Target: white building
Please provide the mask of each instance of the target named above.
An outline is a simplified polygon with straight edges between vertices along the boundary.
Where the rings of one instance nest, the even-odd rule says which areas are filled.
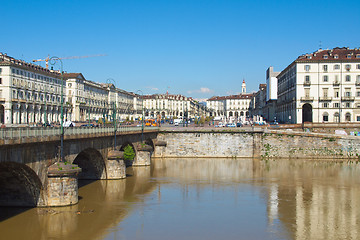
[[[65,93],[65,81],[61,82],[61,77],[60,73],[44,68],[40,66],[15,59],[4,54],[0,53],[0,122],[7,124],[24,124],[39,122],[60,122],[61,102],[61,88],[63,87]]]
[[[313,53],[300,56],[294,61],[277,76],[278,82],[278,90],[277,113],[279,121],[291,123],[314,122],[360,122],[360,49],[336,48],[330,50],[319,50]]]
[[[251,101],[254,94],[246,93],[246,84],[244,79],[242,85],[242,89],[240,94],[227,96],[216,96],[212,97],[206,101],[207,107],[210,113],[210,116],[216,117],[220,117],[224,119],[227,119],[239,121],[243,121],[250,116],[249,110]]]
[[[148,95],[144,96],[145,115],[146,117],[155,118],[159,115],[163,118],[173,119],[176,118],[181,118],[187,115],[188,118],[192,118],[206,115],[206,108],[202,105],[193,99],[182,95],[174,95],[166,93],[167,94],[160,94]]]
[[[121,120],[135,118],[142,115],[142,99],[139,95],[117,88],[112,84],[97,83],[86,79],[81,73],[65,73],[61,76],[60,72],[47,69],[40,66],[15,59],[4,54],[0,53],[0,123],[11,124],[24,124],[54,122],[60,122],[61,108],[61,89],[63,94],[63,106],[64,120],[81,121],[97,120],[101,118],[109,120],[113,119],[114,108],[116,105],[116,119]],[[61,78],[63,78],[63,85],[61,85]]]
[[[67,73],[63,75],[67,82],[66,97],[66,104],[72,110],[66,112],[66,116],[73,121],[80,121],[97,120],[100,118],[108,120],[113,120],[114,109],[116,108],[116,120],[134,119],[138,117],[142,114],[142,101],[139,95],[116,88],[114,84],[110,83],[97,83],[92,81],[86,80],[81,73]]]

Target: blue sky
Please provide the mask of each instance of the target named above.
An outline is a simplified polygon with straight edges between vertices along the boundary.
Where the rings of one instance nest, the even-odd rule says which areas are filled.
[[[1,26],[0,51],[9,55],[29,62],[33,59],[44,58],[48,55],[62,57],[106,54],[106,56],[64,60],[64,70],[68,72],[81,72],[87,79],[98,82],[105,82],[109,78],[113,78],[119,88],[129,91],[142,90],[145,94],[162,93],[180,94],[204,99],[216,95],[236,94],[240,92],[242,80],[246,80],[248,92],[257,91],[259,83],[265,83],[265,70],[272,65],[276,71],[281,71],[301,54],[312,52],[318,49],[321,40],[323,48],[344,47],[360,47],[360,4],[358,0],[342,1],[265,1],[253,0],[249,1],[231,0],[170,0],[84,1],[23,1],[1,1]]]

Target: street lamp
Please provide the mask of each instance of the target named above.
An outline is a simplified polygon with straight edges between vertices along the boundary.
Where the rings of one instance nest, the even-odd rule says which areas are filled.
[[[60,128],[60,137],[61,141],[60,152],[60,161],[63,162],[64,162],[64,137],[63,118],[64,118],[63,111],[63,103],[64,105],[63,92],[64,83],[63,80],[63,63],[61,59],[58,57],[54,56],[49,59],[49,63],[52,65],[55,65],[57,61],[59,61],[61,66],[60,72],[61,74],[61,109]]]
[[[113,102],[113,116],[114,132],[114,150],[116,150],[116,134],[117,130],[116,115],[116,107],[117,95],[116,91],[115,80],[111,78],[109,78],[105,81],[109,84],[113,84],[115,89],[115,100]],[[110,96],[110,100],[111,102],[111,98]],[[111,94],[111,89],[110,92]]]
[[[143,135],[144,131],[144,113],[143,98],[143,92],[141,90],[137,90],[136,93],[136,95],[139,91],[140,92],[142,97],[141,96],[142,102],[142,121],[141,136],[141,141],[143,144],[144,139]]]

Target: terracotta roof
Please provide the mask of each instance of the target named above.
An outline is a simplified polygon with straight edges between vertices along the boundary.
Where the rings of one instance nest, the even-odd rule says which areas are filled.
[[[343,47],[344,48],[341,48],[337,47],[329,50],[324,50],[320,49],[312,53],[299,56],[295,61],[310,61],[308,62],[315,61],[340,61],[338,60],[345,61],[352,61],[356,60],[360,61],[360,49],[356,48],[355,49],[351,49]]]
[[[79,76],[83,78],[84,79],[86,78],[81,74],[83,73],[64,73],[63,75],[64,79],[69,79],[78,78]]]
[[[254,93],[249,93],[247,94],[230,95],[228,96],[214,96],[208,99],[207,101],[216,101],[230,99],[251,99],[254,95]]]

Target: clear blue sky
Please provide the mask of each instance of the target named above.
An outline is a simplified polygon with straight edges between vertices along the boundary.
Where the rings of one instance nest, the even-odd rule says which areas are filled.
[[[272,65],[276,71],[281,71],[301,54],[312,52],[318,49],[320,40],[323,48],[341,47],[346,46],[351,48],[360,47],[360,4],[358,0],[321,1],[311,0],[297,1],[183,0],[71,1],[64,0],[40,1],[24,1],[12,0],[1,2],[1,26],[0,51],[13,57],[27,61],[38,58],[44,58],[48,55],[62,57],[107,54],[107,56],[68,60],[64,60],[64,70],[68,72],[81,72],[87,79],[98,82],[105,82],[109,78],[115,79],[118,87],[128,91],[141,90],[145,93],[164,93],[181,94],[198,98],[208,98],[215,95],[235,94],[240,92],[243,78],[246,80],[248,92],[257,91],[259,83],[265,83],[265,70]]]

